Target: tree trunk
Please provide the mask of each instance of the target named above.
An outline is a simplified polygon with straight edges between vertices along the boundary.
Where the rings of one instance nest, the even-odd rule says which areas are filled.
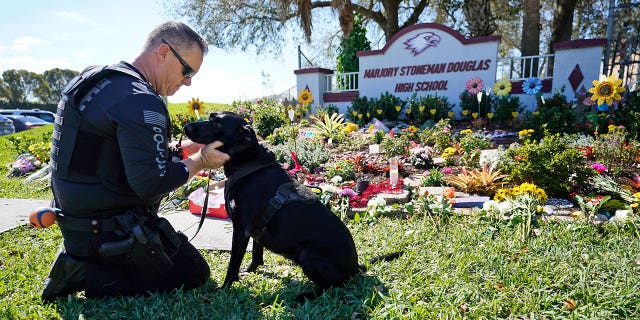
[[[467,21],[469,30],[472,37],[477,37],[488,36],[492,34],[496,31],[496,26],[492,18],[492,14],[490,8],[490,0],[465,0],[462,8]]]
[[[522,33],[521,56],[534,56],[539,55],[540,29],[540,0],[523,0],[523,18]],[[537,72],[538,68],[538,61],[534,60],[532,64],[526,62],[523,68],[523,72],[522,77],[529,77],[538,76]]]
[[[549,52],[553,52],[553,45],[556,43],[571,40],[574,13],[578,0],[554,0],[554,16],[552,24],[552,30],[551,39],[549,43]]]
[[[398,16],[400,1],[394,0],[384,0],[383,4],[386,14],[386,24],[384,28],[386,41],[389,41],[400,29]]]

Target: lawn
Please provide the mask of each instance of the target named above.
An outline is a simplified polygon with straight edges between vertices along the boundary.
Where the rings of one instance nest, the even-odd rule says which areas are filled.
[[[367,273],[357,277],[343,287],[329,290],[315,300],[299,304],[294,301],[296,294],[312,288],[300,269],[277,255],[266,253],[264,266],[258,272],[244,277],[229,290],[219,290],[229,257],[227,252],[203,251],[211,267],[212,280],[203,287],[192,291],[137,297],[86,300],[82,295],[60,299],[55,304],[45,305],[39,299],[42,285],[56,251],[62,239],[57,226],[42,230],[21,227],[0,235],[0,296],[0,318],[7,319],[261,319],[454,319],[458,318],[579,319],[619,319],[640,317],[640,245],[637,226],[630,224],[609,224],[598,227],[587,223],[554,223],[542,225],[540,235],[525,242],[514,241],[513,231],[502,221],[474,215],[457,215],[437,232],[429,219],[384,217],[371,224],[349,224],[358,248],[361,261],[385,252],[405,250],[398,260],[371,265]]]
[[[420,210],[393,215],[368,216],[345,222],[352,233],[362,262],[381,254],[402,250],[404,254],[396,260],[369,265],[367,272],[354,278],[344,286],[326,291],[315,300],[299,303],[294,300],[299,293],[311,290],[313,286],[298,267],[279,256],[266,252],[264,265],[255,273],[246,275],[230,289],[220,290],[230,253],[222,251],[202,251],[211,268],[211,281],[201,288],[186,292],[122,298],[85,299],[82,293],[59,299],[55,304],[43,304],[40,299],[42,286],[62,239],[57,225],[39,230],[24,226],[0,234],[0,319],[360,319],[640,319],[640,228],[635,218],[622,223],[593,224],[584,219],[566,222],[536,220],[530,236],[521,238],[517,224],[486,211],[474,209],[462,211],[442,211],[430,217]],[[49,199],[51,195],[46,183],[22,184],[23,178],[4,178],[8,171],[3,166],[0,170],[0,197]],[[50,127],[0,138],[0,162],[5,164],[14,160],[17,153],[15,141],[24,146],[50,135]],[[174,115],[186,106],[172,106]],[[247,254],[244,263],[246,267],[251,256]]]

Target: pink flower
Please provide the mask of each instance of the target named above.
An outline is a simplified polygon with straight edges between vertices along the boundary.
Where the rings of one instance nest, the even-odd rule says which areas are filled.
[[[356,192],[353,189],[349,188],[344,188],[340,190],[339,189],[338,195],[342,196],[346,196],[350,198],[356,196]]]
[[[447,167],[443,168],[443,173],[447,174],[451,174],[452,173],[452,169],[450,167]]]
[[[591,168],[598,172],[599,174],[603,172],[608,171],[608,168],[602,164],[598,163],[593,163],[591,166]]]
[[[469,93],[474,95],[480,93],[484,88],[484,84],[482,79],[478,77],[473,77],[466,81],[466,89]]]

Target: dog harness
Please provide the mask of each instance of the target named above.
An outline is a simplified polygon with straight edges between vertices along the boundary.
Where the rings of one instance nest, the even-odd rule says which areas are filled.
[[[256,215],[252,222],[253,228],[252,236],[255,240],[259,241],[266,229],[266,226],[271,219],[284,205],[296,202],[300,202],[307,205],[311,205],[317,201],[317,197],[313,192],[303,185],[294,180],[279,186],[274,196],[268,202],[268,204],[264,210],[262,215]]]

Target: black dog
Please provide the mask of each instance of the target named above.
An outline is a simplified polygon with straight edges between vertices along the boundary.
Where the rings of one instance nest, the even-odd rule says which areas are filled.
[[[230,216],[233,224],[232,246],[229,266],[222,287],[229,287],[234,281],[239,280],[239,270],[251,236],[254,240],[253,244],[252,261],[246,271],[255,271],[263,263],[263,251],[265,247],[271,251],[290,259],[300,265],[305,275],[322,289],[340,285],[363,270],[358,264],[358,257],[353,239],[348,229],[338,217],[318,201],[314,193],[291,178],[285,170],[276,162],[273,154],[258,142],[255,132],[242,117],[230,112],[211,113],[209,122],[193,123],[185,127],[185,132],[190,139],[197,142],[207,143],[220,139],[225,145],[219,149],[229,154],[231,159],[223,166],[226,176],[225,195],[226,209]],[[391,255],[384,259],[385,261],[398,255]]]

